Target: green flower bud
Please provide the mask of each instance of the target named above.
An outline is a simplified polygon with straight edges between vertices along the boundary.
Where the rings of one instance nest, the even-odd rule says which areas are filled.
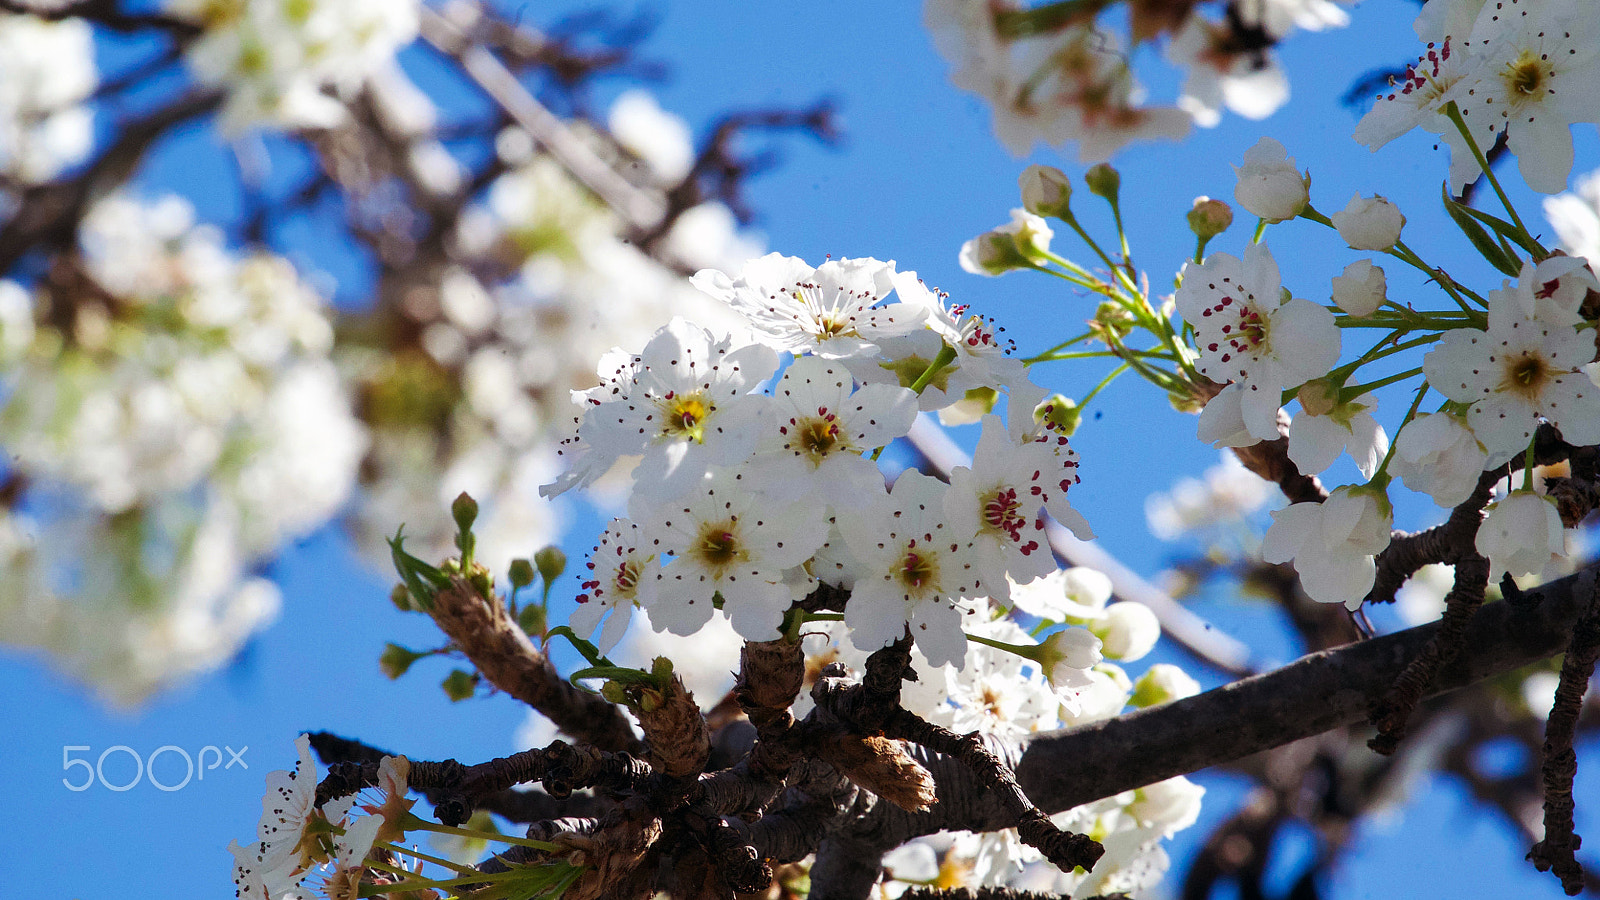
[[[1114,204],[1117,202],[1120,188],[1120,174],[1107,163],[1100,163],[1089,169],[1085,176],[1085,180],[1091,192],[1098,196],[1102,197]]]
[[[1107,300],[1100,303],[1096,309],[1093,324],[1097,329],[1119,338],[1128,335],[1137,324],[1137,319],[1132,312],[1119,303]]]
[[[530,635],[543,636],[547,630],[547,616],[544,607],[538,604],[530,604],[522,609],[518,615],[518,623],[524,632]]]
[[[412,611],[416,608],[411,598],[410,592],[404,584],[396,584],[391,588],[390,600],[398,610],[405,612]]]
[[[553,583],[564,571],[567,561],[565,554],[560,548],[553,545],[540,550],[534,555],[534,560],[540,574],[546,585]]]
[[[519,589],[527,586],[532,583],[535,577],[535,570],[529,560],[522,558],[512,559],[509,568],[509,578],[513,588]]]
[[[1051,430],[1065,437],[1071,437],[1081,423],[1082,411],[1076,402],[1060,394],[1052,394],[1035,410],[1035,416],[1040,418],[1048,424]]]
[[[1187,222],[1192,232],[1200,239],[1207,240],[1220,234],[1230,227],[1233,220],[1233,213],[1230,206],[1222,201],[1200,196],[1195,199],[1193,206],[1187,214]]]
[[[451,505],[451,515],[460,532],[464,534],[470,531],[479,511],[478,503],[464,491],[455,498]]]

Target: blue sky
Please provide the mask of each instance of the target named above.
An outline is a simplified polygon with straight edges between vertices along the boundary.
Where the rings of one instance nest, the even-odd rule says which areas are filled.
[[[138,714],[109,713],[23,655],[0,654],[0,707],[14,726],[0,753],[8,778],[0,810],[0,880],[9,895],[70,898],[227,896],[230,839],[251,838],[266,771],[293,764],[292,738],[300,730],[329,729],[418,757],[475,760],[511,752],[523,712],[504,696],[451,705],[434,685],[446,670],[424,664],[399,683],[383,679],[375,664],[386,640],[427,647],[436,634],[421,617],[399,615],[387,601],[388,578],[357,567],[341,535],[326,530],[287,550],[269,569],[285,592],[284,614],[224,671],[158,699]],[[1037,352],[1092,313],[1092,302],[1043,277],[980,278],[960,271],[955,254],[962,241],[1003,221],[1017,202],[1016,177],[1027,162],[1048,162],[1080,175],[1075,158],[1049,150],[1015,160],[992,137],[984,104],[952,88],[913,3],[792,2],[734,3],[703,0],[652,7],[660,25],[644,47],[672,73],[656,90],[663,105],[702,129],[722,110],[837,100],[847,139],[838,149],[787,140],[781,166],[750,184],[768,246],[815,262],[825,255],[890,258],[1006,325],[1022,353]],[[1405,240],[1425,258],[1450,262],[1463,243],[1436,206],[1445,157],[1425,136],[1412,135],[1373,155],[1349,138],[1357,116],[1337,99],[1358,75],[1414,55],[1411,3],[1369,1],[1353,8],[1351,29],[1292,37],[1282,53],[1294,91],[1290,104],[1263,123],[1232,118],[1183,142],[1134,147],[1117,158],[1134,256],[1163,285],[1194,245],[1182,217],[1198,193],[1231,199],[1234,164],[1261,134],[1275,136],[1313,177],[1312,198],[1325,213],[1339,210],[1353,191],[1385,193],[1412,216]],[[1436,785],[1383,822],[1364,823],[1329,889],[1331,898],[1486,896],[1559,897],[1555,879],[1534,874],[1502,824],[1450,785]],[[1141,383],[1125,379],[1103,393],[1074,443],[1083,457],[1084,480],[1073,495],[1109,549],[1137,569],[1152,573],[1172,552],[1144,530],[1144,496],[1216,462],[1216,451],[1193,440],[1194,423]],[[63,747],[92,762],[109,747],[127,746],[145,757],[167,744],[194,754],[207,745],[241,750],[248,768],[217,769],[171,793],[142,782],[126,792],[63,787]],[[167,142],[139,176],[145,190],[175,190],[197,200],[202,216],[234,215],[223,147],[208,129],[193,128]],[[1301,221],[1272,229],[1268,238],[1296,295],[1326,299],[1327,279],[1358,257],[1319,227]],[[1244,636],[1280,659],[1291,652],[1275,629],[1242,602],[1212,597],[1201,608],[1224,627],[1261,628]],[[315,222],[304,222],[291,238],[298,260],[341,279],[341,295],[359,281],[357,266],[318,245]],[[1179,868],[1212,824],[1240,800],[1237,782],[1209,778],[1213,790],[1200,824],[1174,844]],[[1105,374],[1098,366],[1057,364],[1037,378],[1070,394],[1081,393]],[[576,562],[591,542],[596,521],[584,516],[571,534],[567,551]],[[1240,252],[1249,234],[1243,215],[1212,248]],[[128,753],[106,756],[107,781],[123,783],[134,773]],[[1391,289],[1434,302],[1421,282],[1391,269]],[[1146,66],[1145,80],[1156,99],[1174,95],[1173,77]],[[1579,139],[1579,173],[1600,159],[1593,128]],[[1577,796],[1600,796],[1590,746]],[[182,780],[181,756],[169,751],[159,763],[163,783]],[[1342,462],[1329,479],[1354,480],[1354,468]],[[1087,221],[1101,221],[1100,211],[1082,196]],[[1079,256],[1073,244],[1058,234],[1057,251]],[[527,19],[548,21],[546,11],[529,6]],[[1596,822],[1580,805],[1579,831]]]

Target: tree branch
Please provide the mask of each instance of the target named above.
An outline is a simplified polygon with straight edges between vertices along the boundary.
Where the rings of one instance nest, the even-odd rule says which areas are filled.
[[[1017,768],[1018,780],[1038,807],[1052,812],[1229,761],[1337,727],[1365,721],[1369,700],[1386,690],[1440,628],[1439,622],[1308,656],[1268,674],[1253,677],[1186,699],[1075,729],[1039,735],[1029,741]],[[1595,567],[1538,588],[1538,601],[1520,609],[1506,602],[1484,605],[1468,626],[1460,654],[1442,668],[1426,693],[1431,697],[1563,652],[1595,586]]]

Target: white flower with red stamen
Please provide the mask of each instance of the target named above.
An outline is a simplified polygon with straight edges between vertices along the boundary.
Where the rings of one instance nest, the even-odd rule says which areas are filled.
[[[1014,443],[1046,449],[1051,454],[1052,463],[1039,481],[1030,480],[1030,492],[1035,487],[1042,487],[1044,509],[1059,523],[1067,528],[1080,540],[1092,540],[1094,535],[1089,523],[1071,504],[1068,497],[1071,487],[1079,483],[1079,457],[1070,445],[1066,429],[1058,419],[1053,403],[1045,401],[1045,391],[1024,377],[1009,383],[1008,431]]]
[[[591,576],[581,584],[582,592],[576,596],[578,606],[569,619],[569,624],[577,635],[590,640],[602,617],[608,616],[596,644],[602,655],[608,654],[625,633],[635,608],[651,606],[655,600],[659,563],[654,553],[641,550],[642,537],[636,523],[617,517],[608,524],[586,565]]]
[[[1491,292],[1487,331],[1460,329],[1447,330],[1434,349],[1424,357],[1423,368],[1429,383],[1452,401],[1468,404],[1468,425],[1489,454],[1487,466],[1500,464],[1526,449],[1541,416],[1560,429],[1565,440],[1577,446],[1600,442],[1600,391],[1580,368],[1594,359],[1593,335],[1570,324],[1527,317],[1523,312],[1537,301],[1532,284],[1519,284],[1515,289]]]
[[[844,613],[852,644],[865,651],[875,650],[902,638],[908,625],[913,639],[932,665],[963,664],[966,646],[962,617],[955,598],[981,596],[990,588],[973,565],[971,535],[955,534],[944,518],[944,483],[909,469],[900,475],[888,499],[836,522],[856,566],[854,587]]]
[[[1353,134],[1354,139],[1375,151],[1416,127],[1439,135],[1450,148],[1450,181],[1454,190],[1473,180],[1480,174],[1477,164],[1466,142],[1443,110],[1455,96],[1454,88],[1467,75],[1469,56],[1464,47],[1468,35],[1443,33],[1437,36],[1419,35],[1430,42],[1416,63],[1409,65],[1400,81],[1391,81],[1390,90],[1379,95],[1374,105],[1358,124]],[[1419,16],[1418,25],[1422,31],[1423,18]],[[1425,11],[1443,4],[1430,4]]]
[[[774,387],[775,426],[770,427],[745,469],[754,487],[780,503],[820,497],[838,509],[858,508],[885,494],[883,475],[874,461],[862,455],[908,433],[917,413],[917,396],[908,389],[886,384],[868,384],[852,392],[852,374],[840,363],[804,356],[793,363]]]
[[[1282,391],[1328,373],[1339,356],[1340,334],[1328,309],[1301,298],[1284,299],[1277,265],[1264,243],[1247,247],[1243,261],[1226,253],[1214,253],[1202,265],[1186,264],[1175,302],[1180,315],[1194,328],[1198,370],[1216,383],[1232,383],[1210,402],[1202,414],[1201,431],[1207,430],[1207,417],[1231,419],[1235,409],[1249,438],[1259,441],[1278,438],[1277,417]]]
[[[1530,2],[1526,0],[1499,0],[1484,7],[1473,26],[1474,56],[1470,71],[1452,94],[1480,148],[1491,148],[1502,131],[1528,186],[1545,194],[1564,191],[1574,156],[1570,125],[1581,122],[1600,122],[1600,93],[1593,89],[1600,80],[1600,24],[1588,2]]]
[[[965,304],[947,304],[948,294],[928,288],[913,272],[894,273],[896,293],[903,301],[926,312],[925,329],[884,343],[883,348],[887,361],[849,360],[852,373],[863,383],[890,381],[908,387],[916,382],[944,346],[955,350],[955,359],[937,371],[920,394],[919,407],[925,411],[942,410],[961,401],[970,390],[1011,384],[1023,378],[1024,363],[1009,356],[1015,346],[990,319],[970,312]]]
[[[983,418],[982,430],[971,467],[960,466],[953,468],[945,501],[946,519],[953,533],[975,535],[975,565],[988,586],[990,596],[1004,601],[1009,598],[1010,586],[1007,578],[1026,583],[1054,571],[1056,566],[1043,531],[1040,511],[1047,494],[1056,487],[1051,479],[1055,459],[1045,446],[1031,442],[1019,446],[1011,441],[999,417],[991,414]]]
[[[695,632],[712,616],[714,594],[720,593],[733,628],[750,641],[777,639],[782,616],[796,597],[808,593],[814,579],[796,584],[793,571],[822,545],[829,529],[824,508],[819,503],[776,504],[752,490],[741,474],[724,470],[704,480],[700,488],[675,503],[659,502],[648,509],[642,527],[652,551],[673,554],[674,559],[657,573],[658,595],[649,612],[654,625],[683,636]]]
[[[799,259],[774,253],[748,262],[736,279],[714,269],[701,270],[690,281],[702,291],[726,303],[749,319],[759,340],[776,350],[832,358],[873,356],[883,338],[908,334],[921,326],[926,311],[903,303],[876,306],[890,291],[894,264],[870,258],[831,260],[814,269]]]
[[[671,499],[693,488],[712,466],[738,465],[751,456],[763,422],[771,415],[767,398],[748,393],[777,370],[777,354],[762,345],[733,346],[732,338],[715,339],[710,332],[676,318],[655,334],[639,355],[630,358],[614,353],[602,360],[601,373],[607,382],[575,397],[587,407],[578,430],[578,444],[586,449],[580,466],[540,492],[549,497],[598,478],[621,455],[644,454],[634,474],[637,485],[633,498]]]

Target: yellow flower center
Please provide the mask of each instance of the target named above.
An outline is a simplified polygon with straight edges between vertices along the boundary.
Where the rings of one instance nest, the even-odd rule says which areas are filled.
[[[662,429],[664,434],[677,438],[685,438],[699,442],[703,440],[703,423],[714,408],[706,399],[703,393],[697,391],[690,394],[668,396],[662,405],[663,413]]]

